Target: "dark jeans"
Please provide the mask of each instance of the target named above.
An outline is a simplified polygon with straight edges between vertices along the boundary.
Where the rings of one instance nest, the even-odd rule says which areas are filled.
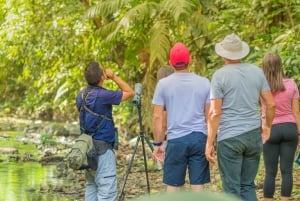
[[[295,153],[297,147],[298,141],[298,136],[297,127],[295,123],[284,123],[280,124],[276,124],[272,126],[270,139],[263,145],[263,150],[264,162],[266,171],[264,182],[264,198],[273,198],[275,190],[275,179],[277,174],[278,166],[279,161],[282,180],[281,181],[281,196],[286,197],[290,197],[291,195],[293,183],[293,164]]]
[[[260,155],[262,151],[262,146],[261,129],[255,129],[248,132],[242,134],[238,136],[226,139],[218,142],[217,152],[219,168],[221,176],[223,188],[224,192],[230,193],[242,198],[245,201],[257,201],[254,180],[256,176],[259,167]]]

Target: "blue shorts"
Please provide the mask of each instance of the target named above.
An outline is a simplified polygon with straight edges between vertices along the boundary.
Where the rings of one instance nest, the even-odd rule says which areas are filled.
[[[173,186],[181,186],[185,184],[185,179],[187,167],[189,174],[189,180],[191,185],[199,185],[211,182],[210,181],[210,176],[209,163],[206,159],[205,155],[205,151],[207,136],[200,132],[193,132],[190,134],[179,138],[168,140],[166,150],[166,155],[163,168],[164,172],[163,177],[163,182],[168,185]]]

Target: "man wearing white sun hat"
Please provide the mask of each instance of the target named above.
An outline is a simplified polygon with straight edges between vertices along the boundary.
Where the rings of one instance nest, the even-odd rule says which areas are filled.
[[[206,148],[206,157],[209,162],[214,163],[215,159],[214,141],[217,135],[217,158],[224,192],[235,194],[246,201],[257,201],[254,180],[258,169],[260,157],[262,149],[262,144],[270,137],[270,129],[274,115],[275,104],[267,81],[262,70],[253,64],[243,63],[240,60],[248,55],[250,50],[248,44],[243,41],[235,34],[231,34],[226,36],[223,40],[215,45],[215,52],[224,59],[225,65],[214,73],[211,82],[211,93],[210,91],[211,105],[208,121],[208,136]],[[259,99],[261,96],[267,105],[266,110],[266,125],[261,128],[261,123],[259,107]]]

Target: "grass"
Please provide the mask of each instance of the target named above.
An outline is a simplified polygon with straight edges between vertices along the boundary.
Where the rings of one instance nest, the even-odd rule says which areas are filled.
[[[0,136],[4,137],[2,138],[4,139],[0,140],[0,148],[14,148],[18,150],[18,153],[13,155],[16,155],[20,157],[21,157],[26,154],[28,154],[32,156],[37,157],[38,150],[35,144],[26,142],[21,140],[24,136],[25,138],[25,133],[21,132],[0,132]],[[11,155],[1,154],[0,156],[0,160],[4,160],[5,161],[10,159]]]

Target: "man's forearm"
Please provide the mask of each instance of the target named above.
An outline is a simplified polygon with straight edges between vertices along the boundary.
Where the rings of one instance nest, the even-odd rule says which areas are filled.
[[[220,115],[210,115],[209,119],[208,120],[208,130],[207,143],[211,145],[213,145],[216,138],[217,132],[219,125],[220,119]]]
[[[216,137],[220,121],[221,117],[222,109],[222,99],[215,99],[211,101],[211,103],[210,108],[208,116],[208,138],[207,143],[210,143],[208,144],[213,145],[214,142]]]
[[[269,129],[272,125],[273,119],[274,119],[275,111],[275,106],[271,105],[269,106],[267,106],[266,109],[266,125]]]
[[[165,134],[163,133],[162,124],[162,119],[160,118],[153,118],[153,134],[154,142],[160,142],[164,141],[165,138]]]
[[[122,91],[127,92],[133,92],[132,88],[123,80],[119,77],[115,75],[114,76],[112,79],[119,87]]]
[[[264,127],[271,128],[272,124],[275,114],[275,103],[273,95],[271,92],[272,91],[265,91],[261,93],[261,96],[266,106],[265,112],[266,118],[266,122],[263,123],[266,125],[263,125]]]

